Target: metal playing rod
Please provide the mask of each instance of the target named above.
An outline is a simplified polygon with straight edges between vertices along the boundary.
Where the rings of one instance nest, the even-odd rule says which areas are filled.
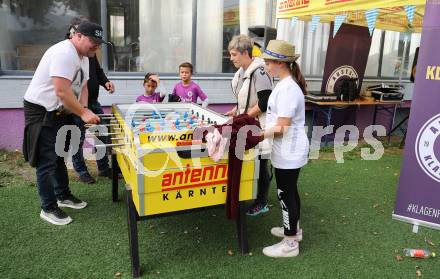
[[[101,133],[103,134],[95,133],[87,133],[84,135],[89,136],[108,136],[113,135],[117,135],[120,133]]]
[[[161,109],[160,111],[152,110],[136,110],[130,113],[154,113],[158,114],[159,113],[163,113],[168,112],[166,113],[173,112],[189,112],[189,110],[183,109]]]
[[[159,116],[158,114],[148,113],[135,113],[128,116],[129,115],[125,115],[121,118],[123,119],[130,118],[140,118],[144,117],[157,118],[165,118],[165,117],[170,114],[162,114]],[[106,116],[108,117],[104,117],[101,119],[113,119],[117,117],[110,117]],[[173,114],[177,117],[181,117],[181,114],[179,114],[176,112]],[[189,113],[188,116],[194,115],[195,114]],[[198,114],[201,115],[203,114]]]
[[[154,115],[159,116],[159,115],[160,112],[160,114],[161,116],[167,114],[172,113],[176,113],[176,114],[184,112],[188,112],[186,111],[169,111],[167,112],[163,111],[159,112],[159,113],[155,113],[154,111],[147,111],[143,112],[141,111],[137,111],[133,113],[128,114],[132,116],[140,115],[145,116],[150,115]],[[127,116],[127,114],[123,114],[126,116]]]
[[[133,143],[119,143],[115,144],[105,144],[95,145],[96,148],[102,148],[106,147],[104,148],[119,146],[131,145]]]
[[[175,122],[177,119],[179,123],[184,123],[188,121],[191,121],[195,123],[197,121],[203,120],[205,123],[207,120],[208,119],[197,118],[193,118],[183,119],[179,118],[161,119],[155,119],[149,118],[145,119],[141,118],[135,118],[131,120],[137,122],[141,123],[148,122],[152,122],[157,123],[155,122],[162,123]]]
[[[86,124],[83,126],[87,127],[91,127],[102,126],[111,127],[115,126],[119,126],[119,124]]]
[[[132,111],[136,113],[139,112],[153,112],[153,111],[157,112],[157,111],[161,112],[178,111],[188,111],[188,109],[184,109],[168,108],[163,108],[159,110],[149,109],[137,109]],[[121,112],[125,113],[129,110],[123,110],[125,111],[123,111]]]

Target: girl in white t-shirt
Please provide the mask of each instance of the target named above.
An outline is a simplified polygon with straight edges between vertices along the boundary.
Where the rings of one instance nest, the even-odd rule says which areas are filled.
[[[302,231],[299,227],[300,209],[300,199],[297,188],[297,182],[300,170],[307,163],[309,144],[304,127],[305,123],[305,106],[304,95],[306,91],[306,83],[295,60],[300,56],[295,53],[294,46],[285,41],[271,40],[261,57],[265,60],[268,74],[280,79],[269,98],[266,119],[266,129],[261,137],[272,139],[271,162],[274,168],[278,192],[278,198],[281,204],[283,220],[283,227],[275,227],[271,229],[271,234],[284,239],[279,243],[264,248],[263,253],[270,257],[296,257],[299,253],[299,243],[302,239]]]

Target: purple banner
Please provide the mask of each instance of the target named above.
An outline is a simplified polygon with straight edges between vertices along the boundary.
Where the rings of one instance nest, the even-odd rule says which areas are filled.
[[[440,229],[440,54],[439,50],[440,26],[440,0],[428,1],[426,5],[421,42],[416,73],[414,90],[403,161],[393,217],[414,224]]]

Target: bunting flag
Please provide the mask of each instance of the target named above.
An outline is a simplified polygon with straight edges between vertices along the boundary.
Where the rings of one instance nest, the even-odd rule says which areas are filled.
[[[276,0],[276,19],[286,19],[288,29],[292,17],[297,17],[298,21],[295,28],[303,22],[311,21],[312,16],[320,16],[319,24],[334,22],[337,15],[344,14],[348,14],[344,23],[368,27],[365,11],[372,11],[374,16],[376,8],[378,14],[373,28],[398,32],[407,32],[408,28],[412,29],[415,32],[421,32],[423,20],[425,12],[425,7],[428,1],[433,1],[440,4],[440,0],[344,0]],[[306,33],[309,33],[311,28],[308,24]],[[332,38],[332,31],[329,38]],[[253,1],[244,1],[248,3]]]
[[[311,26],[310,33],[312,33],[316,30],[317,26],[320,21],[320,16],[314,15],[313,17],[312,15]]]
[[[416,8],[416,6],[412,5],[406,5],[405,7],[404,5],[405,12],[406,10],[407,17],[409,24],[412,24],[413,22],[415,12]]]
[[[378,14],[378,9],[373,9],[365,11],[365,14],[369,31],[370,35],[370,37],[373,33]]]
[[[295,26],[298,20],[298,17],[294,16],[291,18],[291,23],[290,26],[292,30]]]
[[[347,16],[347,14],[340,14],[335,17],[334,23],[333,34],[333,39],[341,26],[343,22],[344,23]]]

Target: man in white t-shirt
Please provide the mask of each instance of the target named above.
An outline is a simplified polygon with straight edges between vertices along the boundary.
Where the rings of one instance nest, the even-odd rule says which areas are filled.
[[[99,117],[86,108],[88,99],[87,81],[89,77],[89,64],[88,57],[93,57],[103,41],[102,36],[102,27],[95,23],[89,21],[85,21],[78,26],[78,31],[72,38],[58,43],[49,48],[42,57],[24,97],[25,129],[23,151],[25,158],[36,170],[38,191],[41,199],[41,208],[40,217],[47,222],[58,225],[67,225],[73,220],[63,211],[58,207],[68,207],[76,209],[83,209],[88,204],[73,196],[70,191],[67,170],[63,157],[57,156],[56,149],[57,132],[64,124],[70,124],[71,114],[77,115],[86,123],[95,124],[99,122]],[[69,141],[59,143],[65,148]]]

